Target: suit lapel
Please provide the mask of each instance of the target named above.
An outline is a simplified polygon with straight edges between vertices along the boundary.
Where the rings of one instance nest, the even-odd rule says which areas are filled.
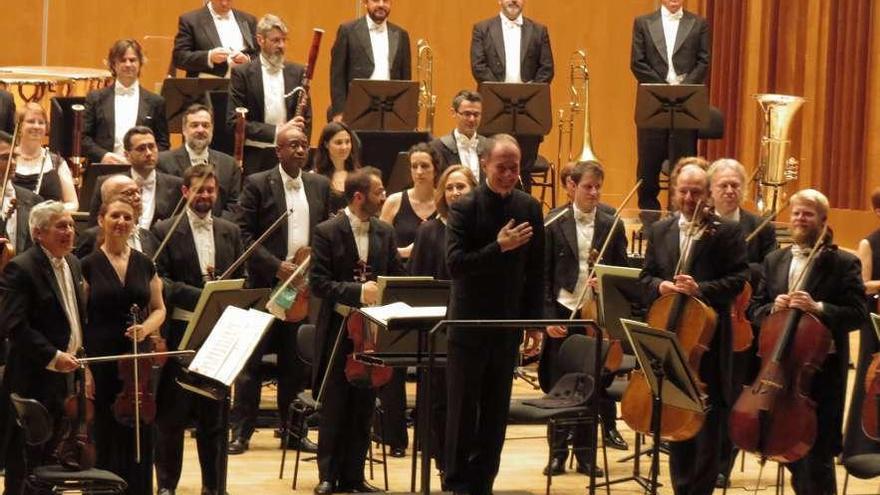
[[[44,266],[41,271],[44,276],[46,281],[51,289],[56,298],[60,307],[64,310],[64,299],[63,297],[51,263],[43,248],[39,248],[38,259],[39,263]]]
[[[252,72],[250,76],[253,83],[254,92],[253,92],[256,99],[256,108],[259,109],[260,113],[264,112],[265,104],[265,98],[262,77],[262,62],[258,55],[257,59],[257,63],[250,65],[249,70]]]
[[[573,215],[573,212],[569,212],[559,220],[562,233],[570,249],[574,256],[574,259],[579,259],[579,254],[576,222]],[[573,205],[567,208],[573,209]]]
[[[600,250],[605,242],[610,229],[610,223],[602,216],[600,210],[599,212],[597,207],[596,211],[594,225],[594,231],[591,248],[593,249]],[[601,263],[602,259],[597,261]]]
[[[139,97],[137,116],[137,120],[136,121],[137,125],[150,125],[146,121],[149,117],[147,113],[146,89],[140,86],[138,91]]]
[[[201,13],[199,23],[201,28],[207,37],[211,42],[213,46],[221,46],[221,41],[211,14],[207,6],[205,6]]]
[[[195,281],[202,278],[199,259],[194,237],[188,218],[184,216],[179,223],[173,235],[178,238],[176,245],[180,246],[183,252],[182,260],[191,260],[191,262],[186,263],[187,269],[191,272],[188,278]],[[217,245],[216,234],[216,227],[215,230],[215,254]]]
[[[531,21],[524,18],[521,32],[520,63],[521,67],[524,66],[528,53],[528,49],[531,44],[531,39],[534,34],[534,27]]]
[[[500,17],[496,17],[489,26],[489,33],[496,53],[506,71],[506,62],[504,44],[501,21]]]
[[[666,232],[664,241],[665,247],[664,251],[666,252],[669,257],[667,260],[666,266],[673,268],[676,266],[681,255],[679,239],[680,239],[680,230],[676,216],[675,222],[674,220]]]
[[[376,218],[370,218],[369,242],[368,249],[368,258],[367,262],[370,267],[373,274],[372,280],[375,278],[380,270],[380,265],[382,261],[381,256],[381,238],[379,234],[378,221]]]
[[[243,40],[246,51],[255,51],[255,47],[253,45],[252,34],[250,30],[250,27],[244,18],[240,16],[238,11],[232,10],[233,14],[239,27]]]
[[[182,146],[175,152],[174,157],[177,164],[180,175],[182,177],[184,173],[191,165],[191,161],[187,151],[186,152],[186,147]]]
[[[776,267],[776,280],[780,281],[780,285],[783,290],[786,293],[790,291],[789,284],[789,274],[791,266],[792,256],[790,247],[784,250]]]
[[[371,63],[371,64],[375,64],[371,41],[370,38],[368,26],[365,15],[355,26],[354,33],[360,44],[364,47],[364,51]]]
[[[30,234],[29,232],[28,219],[30,211],[33,205],[29,203],[24,203],[23,198],[20,196],[18,191],[15,192],[20,205],[17,209],[16,214],[16,253],[22,253],[27,247]]]
[[[114,138],[115,126],[115,81],[114,84],[110,86],[106,89],[105,97],[101,104],[107,125],[108,132],[110,137]]]
[[[277,168],[272,168],[272,171],[268,177],[268,185],[275,203],[278,205],[278,216],[285,212],[287,208],[287,204],[284,190],[284,186],[282,182],[280,173]],[[282,239],[288,239],[288,222],[284,221],[279,228]]]
[[[675,47],[674,45],[673,55],[679,50],[683,43],[690,33],[695,23],[694,16],[684,13],[679,23],[679,26],[676,34]]]
[[[400,33],[398,29],[392,28],[389,23],[388,27],[389,51],[389,72],[393,67],[395,62],[398,49],[400,41]]]
[[[648,21],[649,32],[656,48],[664,61],[667,61],[667,51],[665,38],[660,11],[658,10]]]

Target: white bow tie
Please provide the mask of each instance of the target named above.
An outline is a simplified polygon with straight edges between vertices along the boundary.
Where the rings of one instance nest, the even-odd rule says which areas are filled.
[[[119,85],[115,85],[115,94],[119,96],[134,96],[135,86],[133,85],[126,88],[126,87]]]
[[[807,247],[802,247],[795,245],[791,245],[791,252],[793,257],[808,257],[811,250],[811,248]]]
[[[156,180],[155,178],[149,179],[135,178],[135,181],[142,190],[152,190],[155,188]]]
[[[212,216],[208,215],[204,218],[192,218],[192,225],[193,229],[205,230],[209,230],[213,225],[213,221]]]
[[[370,27],[370,31],[378,33],[384,33],[386,30],[386,25],[384,22],[381,24],[374,24]]]
[[[351,225],[354,234],[359,235],[368,233],[370,228],[370,221],[363,222],[365,221],[354,220]]]
[[[293,190],[297,191],[303,187],[302,177],[298,177],[296,178],[287,178],[284,183],[287,190]]]
[[[575,208],[574,211],[574,217],[577,223],[582,223],[588,225],[593,224],[595,217],[595,211],[589,213],[585,213]]]
[[[522,27],[522,21],[518,19],[519,20],[513,20],[505,19],[504,24],[506,28],[510,28],[510,29]]]
[[[478,140],[476,134],[471,138],[467,137],[466,135],[456,133],[456,141],[458,146],[470,150],[476,150],[478,144]]]
[[[674,13],[665,14],[664,17],[669,20],[681,20],[683,16],[683,10],[680,10]]]

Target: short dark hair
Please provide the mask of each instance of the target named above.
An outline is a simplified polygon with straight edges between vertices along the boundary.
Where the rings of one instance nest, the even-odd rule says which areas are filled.
[[[213,165],[199,164],[190,167],[184,172],[183,179],[183,185],[189,189],[193,183],[193,179],[200,178],[205,181],[211,178],[216,178]]]
[[[144,64],[144,59],[142,47],[138,41],[134,39],[119,39],[110,48],[108,52],[107,61],[111,74],[115,77],[117,76],[114,66],[116,62],[123,58],[126,52],[129,48],[133,49],[138,59],[141,66]]]
[[[204,111],[208,113],[211,119],[212,123],[214,118],[213,112],[211,108],[205,104],[199,103],[194,103],[187,107],[182,117],[182,123],[184,127],[189,116],[199,112]]]
[[[430,158],[433,166],[434,174],[433,184],[436,188],[442,169],[445,169],[445,163],[440,153],[432,146],[424,142],[420,142],[410,147],[407,154],[411,157],[415,153],[426,153]]]
[[[133,135],[150,135],[156,137],[152,129],[146,126],[142,126],[138,125],[131,128],[126,132],[123,138],[123,144],[125,151],[131,151],[132,146],[131,142]]]
[[[345,180],[344,191],[346,199],[349,204],[353,201],[355,193],[359,192],[365,195],[369,194],[371,187],[371,177],[376,177],[382,179],[381,171],[375,167],[369,166],[365,166],[348,174]]]
[[[602,181],[604,181],[604,170],[602,166],[599,162],[591,160],[586,161],[581,161],[574,163],[568,176],[573,180],[575,184],[579,183],[585,174],[589,174]]]
[[[873,209],[880,209],[880,187],[874,189],[871,195],[871,202]]]
[[[452,101],[452,108],[457,112],[462,102],[466,101],[474,103],[481,103],[482,99],[481,95],[477,92],[469,90],[460,90],[454,97]]]

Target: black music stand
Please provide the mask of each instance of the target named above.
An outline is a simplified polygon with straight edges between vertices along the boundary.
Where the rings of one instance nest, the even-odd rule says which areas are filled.
[[[675,333],[651,327],[644,323],[631,320],[624,320],[623,324],[629,341],[652,392],[652,410],[651,427],[653,439],[653,453],[650,482],[651,495],[656,495],[659,467],[660,439],[662,415],[662,406],[665,404],[693,412],[705,412],[705,406],[696,381],[689,367],[684,353]]]
[[[229,98],[228,91],[207,91],[208,104],[212,111],[215,122],[212,140],[210,144],[210,148],[230,155],[234,155],[234,136],[230,129],[226,124],[227,109],[229,102]]]
[[[88,213],[93,199],[99,191],[96,190],[96,185],[99,177],[116,174],[128,174],[130,170],[131,166],[127,164],[109,164],[97,163],[86,166],[84,171],[83,178],[82,187],[79,193],[79,210]]]
[[[210,101],[207,94],[210,91],[216,91],[227,92],[230,80],[223,78],[165,78],[162,84],[161,95],[165,100],[166,117],[169,133],[182,133],[182,117],[189,106],[196,103],[200,103],[210,106]]]
[[[489,136],[500,133],[506,133],[514,135],[546,135],[551,131],[553,123],[549,84],[543,83],[514,83],[484,82],[478,86],[478,91],[483,99],[483,116],[478,134]]]
[[[410,170],[410,165],[409,154],[405,151],[399,151],[393,163],[387,178],[384,182],[387,195],[402,191],[412,186],[412,176]]]
[[[620,341],[625,353],[632,355],[633,351],[629,344],[621,319],[642,320],[646,310],[642,296],[642,289],[639,282],[640,269],[624,267],[596,264],[595,272],[598,283],[598,311],[597,318],[599,325],[606,329],[612,338]]]
[[[213,329],[226,307],[232,306],[244,309],[264,307],[270,292],[270,288],[248,289],[243,289],[244,279],[207,282],[196,305],[195,314],[187,326],[178,349],[183,350],[199,350]],[[229,288],[210,289],[211,285],[219,283],[230,284]]]
[[[49,132],[49,149],[52,151],[65,158],[71,158],[73,151],[73,144],[74,114],[71,108],[75,104],[85,105],[85,97],[53,97],[50,101],[50,120],[51,124]]]
[[[430,133],[415,131],[368,131],[362,130],[355,133],[360,142],[360,155],[362,164],[372,166],[381,170],[384,184],[389,184],[395,167],[401,153],[407,156],[405,175],[409,181],[409,165],[407,152],[414,144],[431,141]]]
[[[354,131],[363,130],[394,131],[415,131],[418,126],[418,82],[397,80],[383,81],[364,79],[354,79],[349,84],[349,89],[343,113],[343,119]]]
[[[697,130],[707,128],[710,124],[709,100],[707,88],[703,85],[684,84],[680,85],[658,84],[640,84],[637,91],[636,114],[636,124],[639,129],[659,129],[668,130],[667,147],[667,161],[670,168],[674,165],[673,161],[676,157],[674,136],[676,130]]]

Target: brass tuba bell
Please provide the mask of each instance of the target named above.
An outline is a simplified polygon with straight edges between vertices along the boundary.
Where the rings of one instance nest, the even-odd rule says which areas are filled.
[[[757,182],[756,203],[760,214],[772,214],[782,205],[784,198],[784,185],[798,178],[799,161],[789,156],[790,138],[789,140],[790,129],[794,116],[805,101],[803,97],[777,94],[756,94],[755,98],[761,107],[764,120],[764,130],[761,140],[761,151],[758,171],[755,175],[759,178]]]

